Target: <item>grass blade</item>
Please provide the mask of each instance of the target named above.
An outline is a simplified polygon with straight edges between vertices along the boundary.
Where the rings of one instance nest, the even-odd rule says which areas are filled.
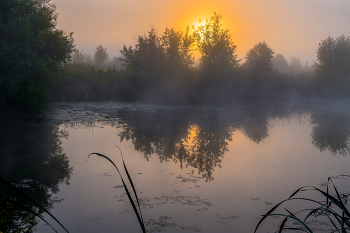
[[[28,199],[43,211],[45,212],[53,218],[67,233],[69,233],[69,232],[54,216],[44,207],[34,199],[25,193],[21,190],[16,187],[2,178],[0,176],[0,182],[6,185]]]
[[[139,202],[139,198],[138,198],[136,190],[133,183],[126,166],[124,161],[121,149],[116,144],[116,146],[119,150],[121,154],[123,165],[129,181],[132,187],[137,203],[140,214],[142,224],[144,224],[143,218]]]
[[[89,153],[88,157],[88,159],[90,155],[97,155],[106,159],[115,167],[119,174],[123,184],[125,190],[127,194],[129,200],[137,217],[139,223],[141,227],[143,233],[147,233],[146,232],[143,220],[141,213],[141,211],[138,200],[137,201],[138,206],[140,210],[140,213],[139,213],[133,200],[127,187],[121,174],[119,170],[112,160],[108,157],[102,154],[93,152],[95,153]],[[132,185],[135,197],[136,197],[136,192],[133,186],[134,185]],[[131,177],[129,180],[131,184]],[[128,177],[130,177],[129,174]]]
[[[5,197],[2,197],[1,199],[7,202],[9,202],[33,214],[37,217],[41,219],[43,221],[49,226],[57,233],[59,232],[52,226],[52,225],[47,222],[47,220],[42,217],[42,215],[23,205],[17,202]]]

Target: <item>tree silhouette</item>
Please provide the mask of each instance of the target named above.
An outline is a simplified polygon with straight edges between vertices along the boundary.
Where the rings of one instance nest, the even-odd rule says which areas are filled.
[[[311,133],[312,140],[312,144],[316,147],[322,152],[327,150],[334,155],[334,154],[338,153],[343,155],[347,155],[350,151],[349,141],[350,139],[350,122],[346,116],[333,115],[335,114],[320,112],[315,112],[311,114],[312,134]]]
[[[96,66],[101,67],[103,67],[104,64],[108,58],[108,54],[105,47],[104,49],[102,45],[101,45],[97,47],[94,55],[94,59]]]
[[[72,59],[73,63],[78,63],[76,64],[83,63],[85,62],[85,60],[84,56],[82,52],[83,52],[83,50],[79,51],[79,49],[76,49],[72,55]]]
[[[272,72],[273,67],[272,60],[274,52],[273,51],[265,42],[260,42],[247,52],[245,64],[244,64],[247,69],[254,75],[264,76]]]
[[[57,20],[57,16],[54,5],[44,1],[30,0],[12,0],[10,1],[0,1],[0,8],[0,86],[2,90],[0,93],[0,106],[7,105],[15,106],[30,112],[39,112],[46,108],[50,96],[49,91],[53,84],[56,78],[55,73],[61,64],[65,63],[72,56],[70,56],[74,49],[72,34],[68,34],[64,31],[56,28]]]
[[[273,66],[273,70],[274,69],[280,72],[285,73],[290,71],[290,68],[287,61],[283,55],[281,54],[276,54],[271,60]]]
[[[5,135],[1,135],[0,144],[0,177],[15,185],[18,188],[32,197],[47,209],[51,209],[55,201],[51,196],[59,191],[59,184],[64,183],[69,184],[70,177],[72,173],[72,167],[70,167],[68,158],[61,145],[62,139],[68,137],[67,133],[59,129],[58,125],[52,124],[41,119],[34,119],[20,118],[16,116],[5,119],[3,117],[0,122],[0,130],[8,133]],[[2,202],[1,197],[9,198],[22,204],[29,208],[33,208],[32,203],[18,193],[8,188],[0,182],[0,214],[1,224],[0,229],[4,232],[21,232],[20,229],[27,229],[29,233],[31,228],[37,224],[32,214],[6,202]]]
[[[196,42],[197,47],[201,54],[200,67],[206,72],[215,73],[230,70],[238,65],[237,54],[236,56],[235,51],[237,46],[234,43],[228,30],[224,30],[220,21],[222,19],[222,15],[215,13],[209,20],[207,19],[205,24],[194,28],[193,37]]]
[[[319,86],[324,90],[338,91],[342,94],[348,94],[348,88],[350,85],[350,38],[343,35],[335,39],[330,37],[328,37],[320,42],[317,51],[317,60],[319,61],[314,64],[314,67]]]
[[[297,57],[292,56],[290,63],[290,66],[291,72],[296,73],[300,73],[303,69],[300,59]]]
[[[193,58],[191,52],[192,39],[189,35],[189,28],[188,26],[185,33],[176,31],[172,28],[166,28],[162,37],[162,46],[164,47],[166,54],[166,62],[169,67],[173,71],[176,69],[181,70],[190,68],[193,63],[194,63]]]

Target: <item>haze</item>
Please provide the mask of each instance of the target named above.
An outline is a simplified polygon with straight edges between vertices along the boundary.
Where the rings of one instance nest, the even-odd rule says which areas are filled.
[[[136,35],[146,30],[151,26],[157,28],[159,33],[163,32],[166,27],[184,31],[187,25],[195,25],[200,17],[203,20],[210,17],[215,11],[223,15],[223,27],[229,30],[237,47],[238,58],[244,58],[247,51],[260,41],[266,41],[276,53],[282,53],[288,61],[293,56],[299,57],[303,63],[307,61],[311,64],[315,61],[318,43],[328,36],[337,37],[343,34],[350,35],[350,1],[346,0],[309,0],[305,1],[299,0],[269,0],[265,1],[255,0],[236,1],[222,0],[217,1],[199,0],[186,1],[182,0],[170,0],[166,1],[156,0],[143,1],[139,0],[121,0],[117,1],[109,0],[77,0],[73,1],[65,0],[52,0],[57,7],[58,16],[58,27],[68,32],[74,32],[74,37],[77,48],[82,49],[87,53],[93,53],[98,45],[103,45],[111,56],[119,56],[119,50],[124,45],[134,45]]]

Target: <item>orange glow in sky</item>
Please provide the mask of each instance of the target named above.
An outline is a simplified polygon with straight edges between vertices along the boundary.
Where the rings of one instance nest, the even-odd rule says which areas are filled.
[[[169,0],[165,1],[157,0],[117,0],[102,0],[98,1],[92,0],[51,0],[57,6],[58,18],[58,27],[68,32],[74,32],[74,38],[78,48],[92,54],[98,45],[103,45],[111,56],[120,56],[119,51],[124,46],[134,46],[137,35],[143,33],[152,26],[156,28],[159,34],[163,33],[166,27],[185,32],[187,26],[197,25],[199,19],[209,19],[215,12],[223,15],[222,22],[224,29],[228,29],[237,48],[238,59],[244,58],[248,50],[258,43],[264,41],[277,53],[283,54],[288,61],[292,56],[300,57],[301,61],[311,64],[315,61],[317,48],[320,41],[330,36],[337,37],[343,34],[349,37],[350,33],[350,1],[346,0],[331,1],[327,0],[310,0],[306,1],[298,0],[269,0],[265,1],[257,0],[247,0],[243,1],[233,0],[190,0]]]

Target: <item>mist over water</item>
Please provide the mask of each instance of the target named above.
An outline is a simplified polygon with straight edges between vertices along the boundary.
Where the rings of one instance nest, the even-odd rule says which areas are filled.
[[[124,192],[120,179],[111,165],[98,157],[86,158],[90,152],[98,152],[109,156],[119,167],[122,162],[115,144],[121,148],[127,166],[139,195],[147,230],[151,232],[231,232],[233,228],[243,232],[253,232],[261,214],[266,213],[273,205],[286,198],[298,188],[304,185],[314,185],[323,189],[328,177],[349,173],[348,162],[350,127],[350,111],[348,101],[327,102],[312,100],[293,105],[235,105],[230,107],[196,106],[183,106],[179,107],[147,104],[129,104],[113,102],[93,103],[59,103],[52,105],[45,117],[38,121],[27,119],[2,117],[2,127],[11,127],[10,134],[1,140],[1,175],[25,190],[51,182],[55,185],[36,192],[35,197],[43,194],[43,201],[52,212],[70,232],[113,232],[117,229],[126,232],[140,232],[134,214]],[[17,151],[31,160],[17,159],[10,163],[7,151]],[[261,231],[276,229],[281,220],[272,219],[263,225]],[[339,180],[341,192],[349,191],[345,180]],[[8,142],[22,134],[20,145]],[[47,226],[39,224],[37,228],[38,232],[47,232]],[[25,160],[28,173],[20,168]],[[304,206],[294,205],[289,207],[296,210]],[[316,221],[310,226],[319,227],[320,222]],[[38,151],[42,151],[41,159],[37,159]],[[25,151],[17,149],[24,147]]]

